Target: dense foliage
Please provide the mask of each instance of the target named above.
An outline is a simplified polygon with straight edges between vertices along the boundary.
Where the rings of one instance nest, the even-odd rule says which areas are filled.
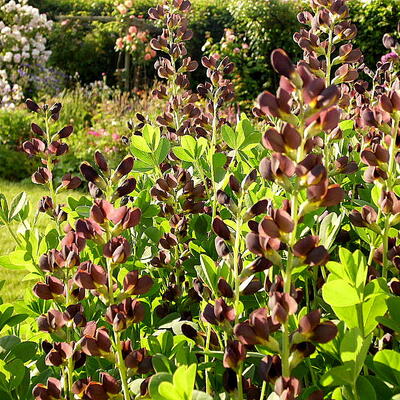
[[[15,251],[0,257],[1,267],[27,272],[26,280],[35,281],[21,304],[0,304],[0,399],[71,400],[146,399],[159,400],[292,400],[367,400],[399,398],[400,388],[399,362],[400,256],[399,238],[400,216],[400,44],[393,35],[385,34],[382,41],[386,54],[381,54],[375,68],[365,64],[362,51],[353,44],[358,30],[351,20],[346,0],[311,0],[309,9],[296,15],[301,28],[292,36],[302,55],[296,64],[282,48],[271,51],[270,62],[277,76],[277,91],[259,93],[251,115],[235,113],[235,67],[230,58],[211,53],[200,60],[207,78],[193,90],[190,77],[200,66],[187,50],[193,35],[189,22],[191,3],[187,0],[165,0],[148,11],[148,16],[163,28],[148,44],[159,56],[154,66],[161,83],[152,90],[157,112],[155,119],[145,108],[113,133],[107,123],[91,120],[90,108],[111,107],[105,114],[121,115],[129,104],[122,92],[117,99],[105,81],[74,92],[76,103],[40,104],[30,98],[25,103],[32,117],[30,138],[22,143],[23,152],[39,165],[30,179],[48,192],[35,207],[23,191],[10,200],[0,193],[0,225],[15,240]],[[93,139],[79,144],[93,152],[93,159],[81,162],[78,175],[68,163],[68,151],[78,143],[73,123],[81,130],[87,120],[100,125],[87,134]],[[44,229],[37,226],[38,214],[46,215],[48,224]],[[106,135],[115,140],[115,147],[101,146]],[[70,190],[76,191],[63,202],[60,196]],[[86,100],[87,111],[73,105]],[[22,124],[17,111],[14,123]]]
[[[0,107],[3,108],[7,107],[12,108],[23,99],[23,91],[31,88],[40,90],[44,80],[48,79],[49,71],[44,67],[50,55],[50,51],[46,49],[46,37],[52,26],[52,22],[47,20],[46,15],[39,13],[39,10],[27,4],[27,0],[13,0],[9,1],[1,0],[0,3]]]

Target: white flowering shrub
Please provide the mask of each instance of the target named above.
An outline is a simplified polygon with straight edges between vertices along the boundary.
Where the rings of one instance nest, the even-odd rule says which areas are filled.
[[[35,87],[35,81],[37,76],[46,64],[51,53],[46,47],[46,41],[45,34],[51,30],[52,26],[52,21],[48,20],[45,14],[40,14],[38,9],[27,4],[27,0],[0,0],[0,107],[13,107],[22,100],[24,90]]]

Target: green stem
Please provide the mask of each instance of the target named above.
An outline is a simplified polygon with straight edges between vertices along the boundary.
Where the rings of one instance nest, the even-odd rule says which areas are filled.
[[[292,199],[291,216],[294,222],[294,226],[293,230],[290,235],[289,244],[288,256],[286,268],[285,273],[284,292],[290,294],[291,291],[292,273],[294,258],[293,253],[291,249],[295,243],[297,234],[298,212],[298,188],[296,187],[292,194]],[[283,377],[290,377],[290,367],[289,363],[290,349],[290,345],[288,321],[286,321],[282,327],[283,331],[282,342],[282,373]]]
[[[389,151],[388,180],[387,178],[387,191],[392,191],[395,183],[396,178],[395,174],[396,168],[395,160],[396,156],[396,143],[397,133],[399,129],[400,115],[396,110],[393,120],[392,132],[391,137],[391,141]],[[389,221],[390,219],[390,214],[385,215],[384,221],[383,242],[383,263],[382,274],[383,278],[387,279],[388,269],[389,268],[387,255],[388,249],[388,240],[390,225]]]
[[[329,28],[328,41],[328,46],[326,54],[326,76],[325,81],[327,88],[331,83],[331,67],[332,69],[331,59],[333,43],[332,44],[333,34],[333,28],[331,27]]]
[[[390,215],[386,215],[384,219],[384,224],[383,239],[383,255],[382,264],[383,262],[382,271],[382,277],[387,280],[388,264],[388,259],[387,255],[388,251],[388,241],[389,231],[390,227],[389,222]]]
[[[72,355],[68,358],[67,363],[66,372],[67,370],[67,387],[66,385],[67,390],[66,395],[67,399],[72,400],[74,396],[72,391],[73,381],[74,366],[73,359]],[[66,306],[68,307],[70,303],[70,292],[68,284],[70,277],[70,269],[69,265],[66,265],[65,283],[66,287]],[[71,344],[71,326],[66,326],[66,337],[67,343]]]
[[[205,371],[206,389],[206,393],[210,395],[212,394],[211,382],[210,381],[208,372],[208,368],[207,367]],[[209,350],[210,341],[211,335],[211,328],[210,324],[208,324],[207,329],[207,335],[206,340],[205,351],[208,352]],[[209,357],[207,353],[205,356],[205,363],[208,363],[209,361]]]
[[[266,394],[267,382],[265,381],[263,381],[261,392],[259,400],[264,400],[265,394]]]
[[[237,399],[239,400],[243,400],[243,386],[242,381],[243,367],[243,363],[241,363],[237,372],[238,391]]]
[[[213,198],[210,198],[212,205],[212,222],[216,215],[216,209],[217,205],[216,196],[216,186],[214,170],[214,157],[217,139],[217,125],[218,121],[217,119],[218,113],[217,108],[218,104],[217,103],[217,99],[214,98],[213,112],[212,133],[210,148],[209,155],[209,159],[211,174],[211,178],[213,190]]]
[[[120,336],[120,332],[114,332],[116,350],[117,352],[117,367],[119,371],[122,385],[124,400],[131,400],[129,393],[129,389],[127,379],[127,373],[125,364],[122,353],[122,349]]]
[[[120,375],[123,392],[124,400],[131,400],[129,393],[129,389],[127,381],[127,372],[124,359],[123,360],[121,341],[120,336],[120,332],[114,331],[114,344],[117,356],[116,365]],[[110,306],[114,303],[113,278],[113,266],[111,258],[107,258],[107,264],[108,286],[108,300]],[[106,236],[108,242],[111,238],[110,228],[107,224],[106,229]]]
[[[17,246],[21,246],[22,244],[21,240],[18,237],[15,233],[11,228],[8,222],[3,219],[1,219],[1,220],[6,227],[9,232],[13,238],[17,245]]]
[[[241,235],[243,220],[241,214],[244,195],[242,191],[239,196],[238,203],[238,209],[236,217],[236,233],[234,245],[233,264],[234,269],[235,285],[235,299],[234,303],[235,315],[235,324],[237,324],[239,320],[239,314],[238,309],[239,311],[240,293],[240,285],[239,262],[239,253],[240,249]]]

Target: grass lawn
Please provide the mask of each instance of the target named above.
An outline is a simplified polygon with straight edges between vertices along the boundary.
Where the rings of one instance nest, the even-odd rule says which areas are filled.
[[[3,288],[0,292],[0,296],[3,300],[3,302],[11,302],[22,299],[26,288],[31,286],[32,282],[22,281],[27,272],[22,270],[10,270],[0,267],[0,281],[4,280],[5,284]],[[37,207],[37,205],[41,197],[47,194],[46,190],[41,186],[30,183],[17,183],[0,180],[0,193],[3,193],[6,197],[9,203],[14,196],[23,191],[25,191],[31,204],[31,210]],[[15,243],[13,238],[5,227],[0,227],[0,255],[4,255],[10,253],[15,247]],[[40,214],[38,221],[38,228],[45,228],[50,221],[50,217],[46,215]],[[64,196],[60,195],[61,200],[67,196],[65,193]],[[17,229],[19,223],[15,223],[14,227]]]

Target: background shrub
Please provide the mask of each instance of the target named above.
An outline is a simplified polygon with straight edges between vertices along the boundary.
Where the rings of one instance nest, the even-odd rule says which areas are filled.
[[[20,180],[28,178],[38,163],[27,157],[20,150],[22,143],[30,137],[30,125],[32,121],[32,117],[26,110],[12,110],[0,109],[0,145],[1,149],[0,154],[0,177],[13,181]]]
[[[374,0],[370,2],[364,2],[357,0],[350,0],[349,5],[352,20],[356,25],[358,29],[358,33],[355,42],[356,46],[360,47],[364,55],[366,64],[372,69],[375,65],[376,61],[384,54],[388,52],[384,47],[382,43],[382,32],[395,33],[397,25],[400,19],[400,2],[397,0]]]
[[[241,76],[241,86],[248,88],[241,92],[241,96],[251,100],[262,88],[276,86],[276,77],[272,72],[268,56],[274,48],[280,47],[285,49],[294,59],[302,53],[292,39],[293,33],[300,28],[296,16],[300,9],[304,9],[308,2],[302,1],[272,0],[230,0],[226,2],[218,0],[198,0],[193,2],[193,8],[191,18],[191,28],[194,32],[194,37],[189,46],[189,51],[195,59],[200,60],[202,46],[209,37],[215,45],[222,39],[225,28],[231,28],[239,37],[239,42],[249,43],[250,49],[237,66],[237,74]],[[51,65],[60,69],[72,76],[77,72],[82,83],[86,83],[101,79],[102,73],[106,73],[110,84],[116,83],[115,68],[123,68],[123,62],[114,49],[116,39],[120,32],[117,24],[111,23],[72,21],[67,22],[57,21],[48,43],[53,52],[50,61]],[[371,68],[376,60],[384,53],[380,32],[394,32],[400,16],[400,2],[396,0],[373,0],[369,2],[358,0],[350,0],[349,4],[351,17],[358,28],[358,35],[355,43],[366,53],[366,62]],[[45,0],[31,0],[30,3],[53,18],[58,15],[111,15],[114,9],[114,2],[109,0],[86,1],[82,0],[61,0],[57,1]],[[156,4],[156,0],[136,0],[133,6],[135,15],[147,16],[147,9]],[[204,69],[200,68],[192,75],[194,85],[204,79]],[[146,84],[154,77],[154,71],[151,66],[146,73]]]

